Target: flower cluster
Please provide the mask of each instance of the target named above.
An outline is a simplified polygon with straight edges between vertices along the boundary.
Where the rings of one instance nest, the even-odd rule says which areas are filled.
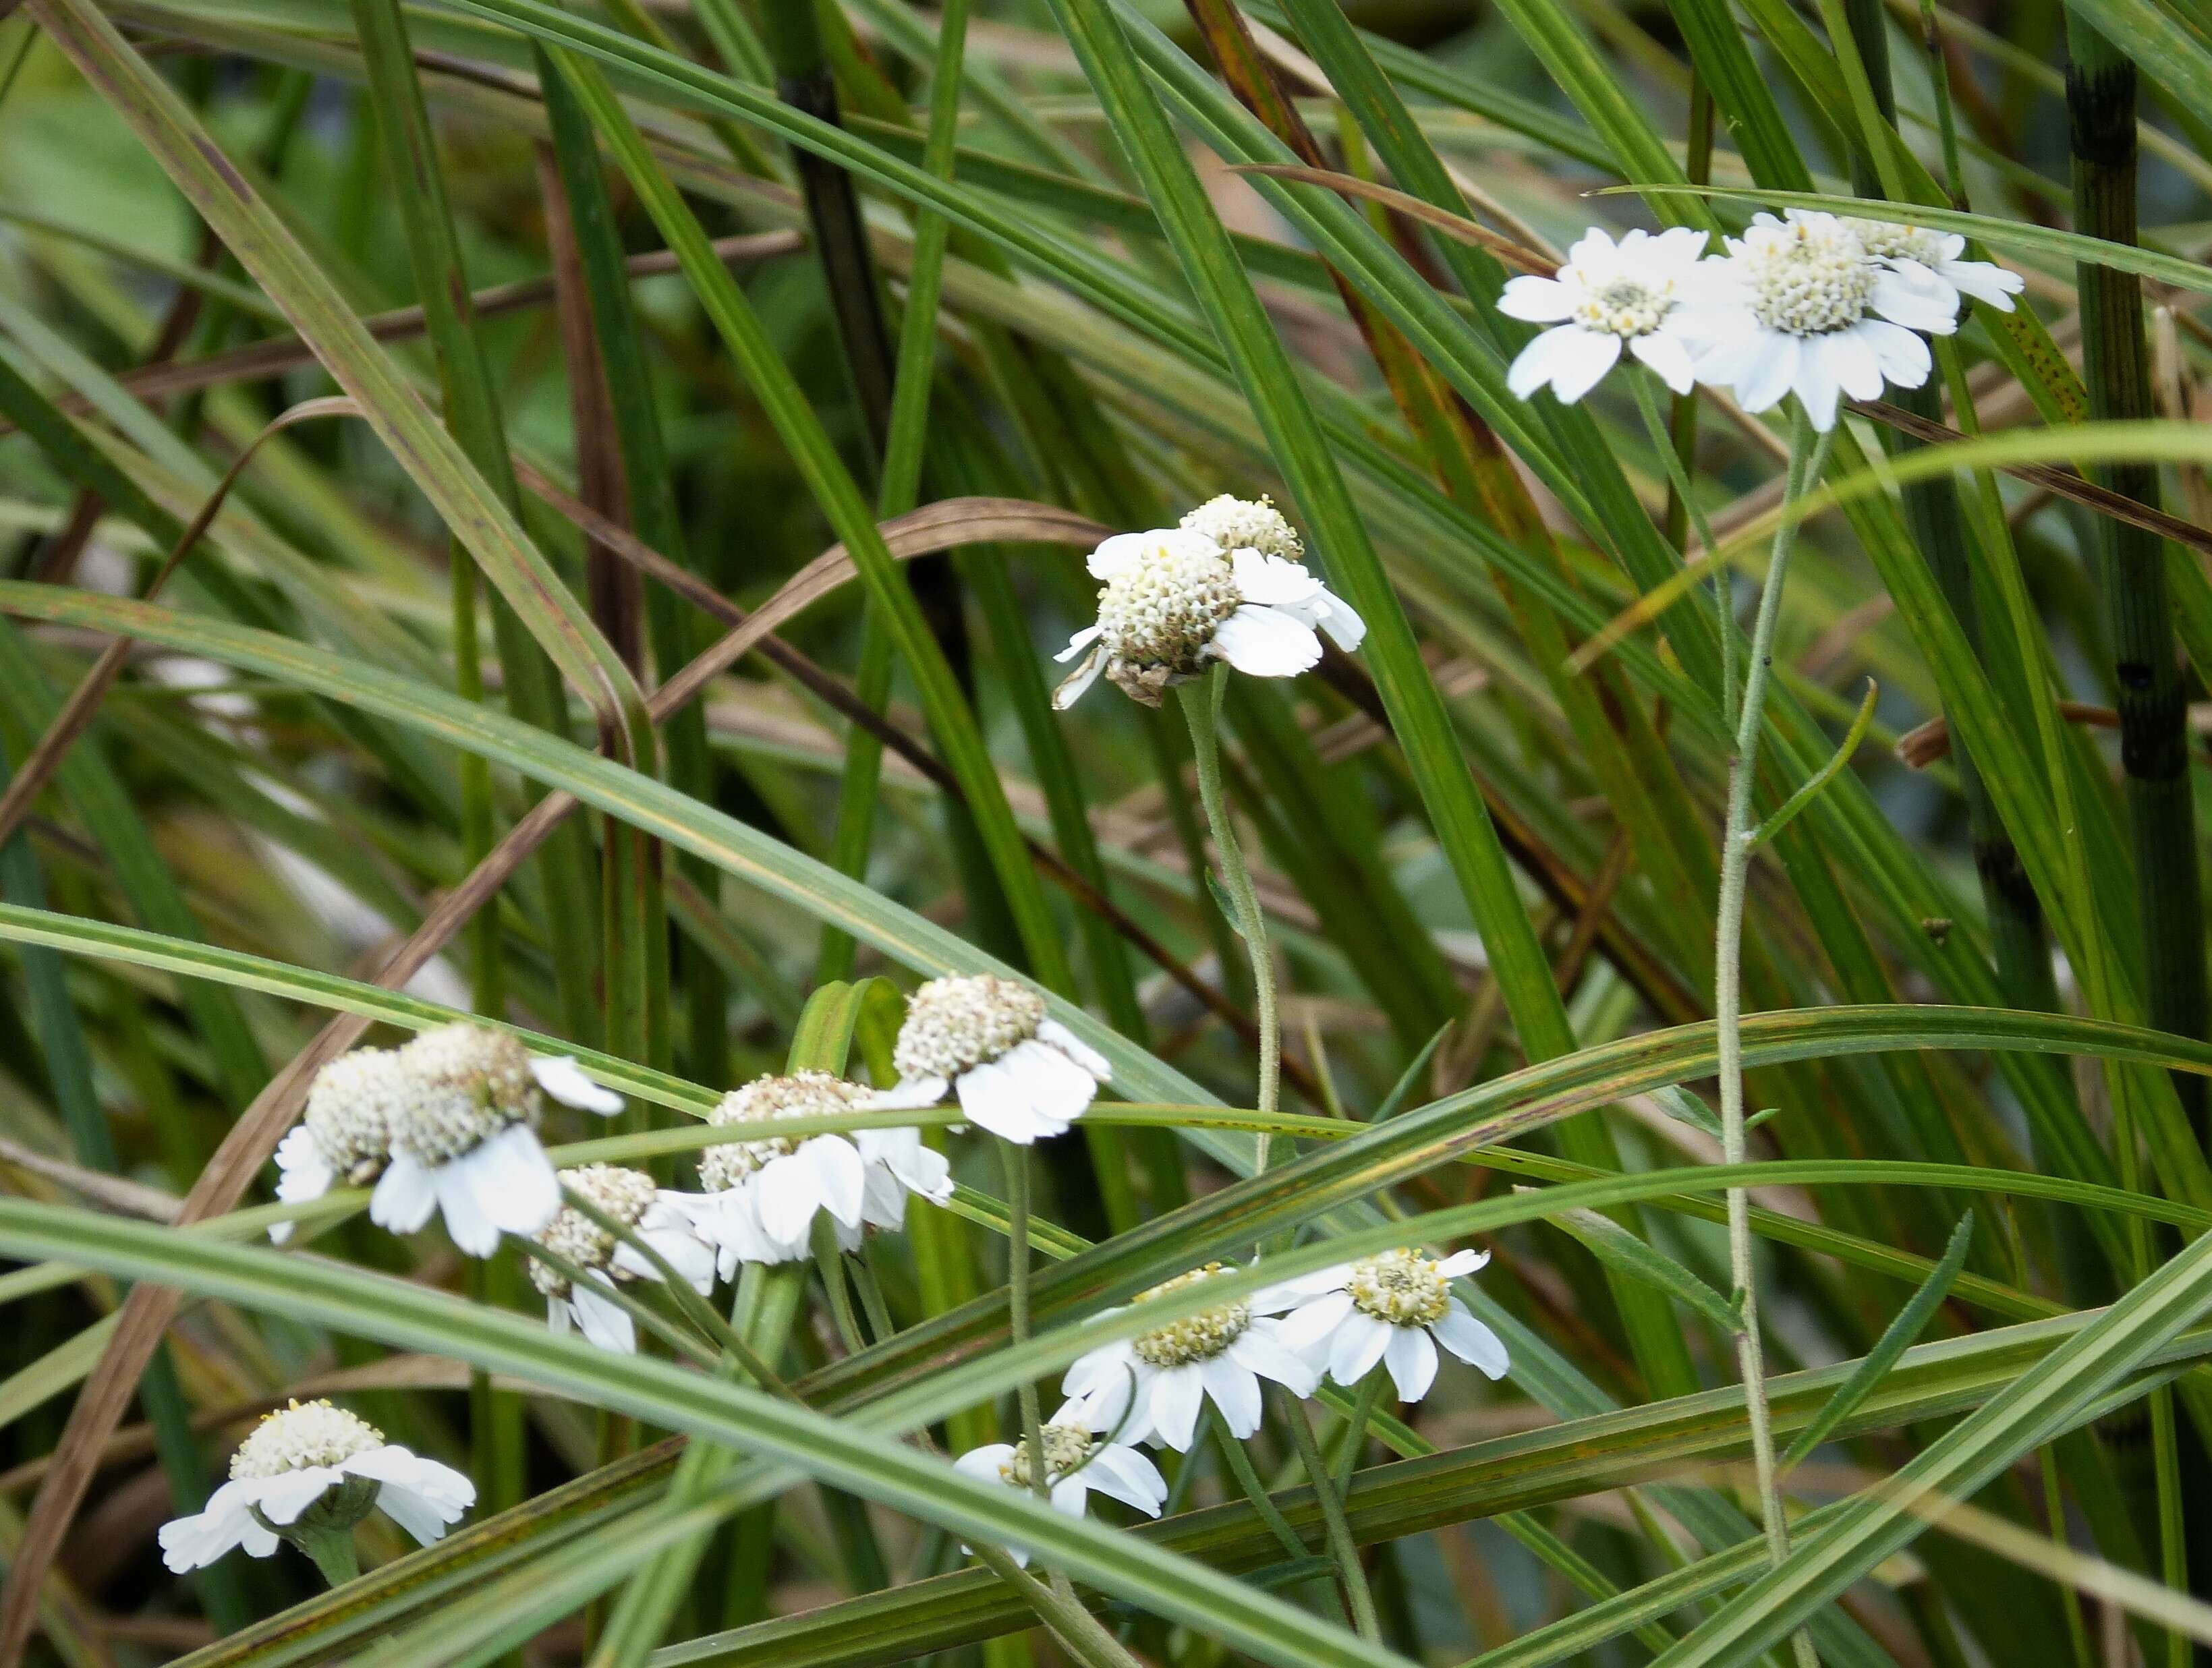
[[[1996,264],[1962,259],[1965,240],[1913,227],[1792,209],[1781,220],[1763,213],[1718,256],[1707,256],[1705,234],[1679,227],[1656,235],[1632,230],[1619,240],[1595,228],[1572,246],[1553,277],[1519,276],[1506,283],[1498,306],[1507,316],[1554,326],[1528,343],[1508,371],[1509,388],[1524,399],[1546,385],[1565,403],[1579,400],[1628,352],[1680,394],[1697,382],[1730,388],[1747,411],[1765,411],[1794,391],[1817,429],[1832,428],[1841,398],[1875,399],[1884,385],[1921,386],[1933,365],[1924,337],[1954,333],[1964,297],[2008,312],[2023,281]]]
[[[255,1557],[269,1557],[280,1542],[317,1532],[346,1531],[378,1507],[423,1545],[438,1540],[475,1501],[474,1485],[455,1470],[386,1441],[381,1433],[356,1416],[325,1400],[299,1403],[268,1415],[233,1454],[227,1481],[213,1492],[203,1511],[162,1525],[158,1538],[167,1568],[179,1574],[212,1563],[236,1546]]]
[[[1299,676],[1321,660],[1322,632],[1346,652],[1358,648],[1366,629],[1358,615],[1304,567],[1303,541],[1269,500],[1247,500],[1223,495],[1188,513],[1176,528],[1115,536],[1100,544],[1088,560],[1089,573],[1102,582],[1097,622],[1075,634],[1059,660],[1082,659],[1053,698],[1056,707],[1069,707],[1102,674],[1141,703],[1158,706],[1167,687],[1193,680],[1216,659],[1250,676],[1279,677]]]
[[[712,1289],[716,1272],[715,1247],[698,1229],[695,1197],[661,1188],[642,1170],[594,1163],[566,1172],[559,1181],[569,1199],[534,1236],[535,1242],[584,1277],[579,1281],[556,1264],[534,1257],[529,1267],[532,1282],[547,1300],[549,1320],[556,1331],[566,1331],[572,1320],[589,1341],[605,1350],[635,1353],[635,1336],[632,1317],[611,1295],[617,1286],[659,1276],[652,1260],[575,1204],[579,1199],[649,1249],[680,1278],[702,1295]]]
[[[930,980],[915,992],[894,1050],[899,1082],[876,1103],[890,1108],[937,1106],[951,1092],[971,1122],[1023,1146],[1063,1132],[1088,1107],[1111,1071],[1106,1060],[1048,1014],[1042,996],[1017,981],[988,974],[945,977]]]

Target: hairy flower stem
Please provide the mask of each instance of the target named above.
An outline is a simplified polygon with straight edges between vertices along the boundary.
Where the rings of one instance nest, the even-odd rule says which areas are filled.
[[[1379,1641],[1380,1627],[1376,1609],[1334,1477],[1300,1404],[1291,1408],[1287,1421],[1322,1513],[1330,1556],[1335,1563],[1354,1629],[1364,1641]]]
[[[1828,453],[1831,434],[1815,435],[1802,405],[1795,406],[1782,526],[1778,530],[1753,629],[1729,782],[1718,893],[1715,1004],[1723,1163],[1745,1162],[1746,1138],[1741,1031],[1741,948],[1747,883],[1753,833],[1753,786],[1780,601],[1798,527],[1789,513],[1819,476]],[[1730,1273],[1741,1319],[1736,1343],[1764,1529],[1771,1561],[1779,1566],[1790,1548],[1778,1483],[1758,1311],[1747,1191],[1732,1186],[1726,1193]],[[1792,1641],[1801,1665],[1814,1661],[1808,1637],[1801,1631]]]
[[[1264,1118],[1279,1109],[1280,1041],[1273,968],[1258,900],[1227,807],[1218,749],[1218,713],[1226,687],[1227,666],[1218,664],[1205,679],[1182,687],[1182,703],[1190,732],[1200,798],[1212,834],[1221,879],[1252,966],[1260,1049],[1257,1107]],[[1263,1132],[1258,1138],[1258,1170],[1267,1168],[1271,1138]]]

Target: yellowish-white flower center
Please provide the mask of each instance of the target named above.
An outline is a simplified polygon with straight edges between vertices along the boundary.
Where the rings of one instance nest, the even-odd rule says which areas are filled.
[[[710,1122],[720,1126],[769,1123],[775,1119],[838,1114],[860,1109],[871,1096],[866,1088],[820,1071],[804,1071],[794,1074],[762,1077],[727,1094],[710,1115]],[[768,1163],[794,1150],[799,1142],[782,1136],[763,1136],[758,1138],[719,1144],[702,1150],[697,1165],[702,1183],[709,1192],[721,1192],[735,1186]]]
[[[1058,1483],[1086,1460],[1098,1444],[1098,1438],[1079,1426],[1050,1423],[1042,1425],[1039,1434],[1045,1458],[1045,1474],[1048,1484]],[[1034,1487],[1031,1451],[1025,1441],[1015,1445],[1012,1453],[998,1467],[1001,1480],[1024,1490]]]
[[[408,1081],[408,1103],[392,1129],[392,1144],[427,1165],[439,1165],[464,1155],[488,1139],[515,1124],[535,1125],[542,1109],[542,1095],[532,1074],[528,1051],[511,1035],[461,1022],[424,1032],[398,1052]]]
[[[1640,337],[1657,329],[1675,304],[1672,278],[1650,282],[1630,277],[1616,277],[1598,284],[1583,286],[1574,304],[1573,322],[1589,330],[1624,338]]]
[[[592,1164],[563,1173],[561,1182],[566,1193],[581,1199],[626,1229],[635,1228],[657,1197],[657,1184],[645,1172],[613,1165]],[[632,1276],[612,1262],[618,1242],[614,1234],[572,1206],[564,1206],[536,1236],[537,1242],[572,1265],[625,1281]],[[566,1298],[570,1291],[569,1277],[535,1258],[529,1262],[530,1277],[535,1288],[548,1297]]]
[[[1117,681],[1148,670],[1178,677],[1195,676],[1204,667],[1203,653],[1220,625],[1241,605],[1231,561],[1222,547],[1190,541],[1161,541],[1150,545],[1099,591],[1098,625],[1108,660],[1108,674]]]
[[[1794,335],[1812,337],[1850,327],[1865,316],[1879,270],[1859,237],[1838,221],[1791,221],[1765,235],[1746,240],[1738,253],[1738,264],[1747,283],[1752,312],[1768,328]]]
[[[914,993],[895,1048],[894,1062],[902,1079],[936,1077],[953,1079],[974,1067],[996,1059],[1015,1046],[1034,1037],[1047,1012],[1041,995],[1018,981],[985,974],[940,978],[926,982]]]
[[[388,1162],[392,1131],[410,1101],[410,1077],[397,1052],[365,1047],[338,1057],[321,1068],[311,1089],[301,1120],[325,1162],[349,1185],[361,1186],[375,1179]]]
[[[1849,217],[1843,223],[1859,239],[1869,254],[1877,258],[1906,258],[1933,268],[1942,261],[1942,237],[1938,234],[1919,227]]]
[[[1180,527],[1210,537],[1223,551],[1248,549],[1291,561],[1302,561],[1304,554],[1301,537],[1268,497],[1249,500],[1222,494],[1182,516]]]
[[[266,1479],[303,1469],[330,1466],[385,1444],[382,1433],[352,1412],[320,1399],[302,1404],[294,1400],[284,1409],[267,1414],[233,1454],[228,1472],[231,1480]]]
[[[1398,1248],[1355,1263],[1344,1287],[1359,1311],[1393,1325],[1405,1327],[1428,1325],[1443,1318],[1449,1310],[1449,1279],[1438,1271],[1436,1261],[1412,1249]]]
[[[1222,1354],[1249,1328],[1252,1317],[1249,1304],[1239,1301],[1193,1314],[1134,1338],[1132,1347],[1139,1358],[1155,1368],[1170,1368],[1206,1361]],[[1144,1291],[1134,1300],[1138,1302],[1150,1301],[1230,1271],[1221,1263],[1212,1262]]]

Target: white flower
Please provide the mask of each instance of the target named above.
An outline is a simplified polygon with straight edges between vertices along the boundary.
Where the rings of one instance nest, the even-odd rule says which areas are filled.
[[[1302,538],[1267,495],[1256,500],[1243,500],[1226,494],[1218,495],[1181,517],[1179,528],[1210,537],[1222,550],[1248,549],[1291,562],[1303,561],[1304,552]]]
[[[1291,1309],[1279,1322],[1279,1340],[1346,1388],[1357,1385],[1379,1362],[1387,1366],[1401,1401],[1417,1402],[1425,1395],[1437,1371],[1437,1343],[1494,1380],[1504,1375],[1510,1364],[1503,1341],[1449,1291],[1449,1281],[1485,1266],[1488,1255],[1466,1250],[1437,1260],[1412,1249],[1400,1248],[1283,1283],[1263,1295],[1259,1302]]]
[[[1628,231],[1616,246],[1607,231],[1593,227],[1570,248],[1568,260],[1552,278],[1521,275],[1506,282],[1497,305],[1500,312],[1524,321],[1557,325],[1527,343],[1508,371],[1509,390],[1524,400],[1546,384],[1564,403],[1577,402],[1615,365],[1624,347],[1680,395],[1693,386],[1695,339],[1689,332],[1699,290],[1698,270],[1707,240],[1705,232],[1675,227],[1654,235],[1639,229]]]
[[[951,1090],[971,1122],[1024,1146],[1063,1132],[1090,1105],[1111,1073],[1109,1062],[1047,1014],[1042,997],[1018,981],[987,974],[940,978],[926,982],[913,995],[894,1050],[899,1083],[872,1103],[883,1107],[915,1107],[939,1105]]]
[[[1366,628],[1358,615],[1291,556],[1273,552],[1298,550],[1296,536],[1270,505],[1218,498],[1186,519],[1185,527],[1110,537],[1091,555],[1088,572],[1103,583],[1097,623],[1076,634],[1058,660],[1084,659],[1053,696],[1056,708],[1068,708],[1103,673],[1135,700],[1157,707],[1164,688],[1197,677],[1214,658],[1252,676],[1292,677],[1313,667],[1322,655],[1317,627],[1346,652],[1358,648]],[[1193,521],[1237,537],[1261,538],[1274,549],[1224,545]]]
[[[1275,1380],[1300,1397],[1310,1395],[1319,1382],[1319,1372],[1283,1341],[1279,1320],[1254,1313],[1262,1304],[1237,1300],[1091,1351],[1073,1363],[1062,1383],[1069,1399],[1054,1420],[1115,1433],[1131,1442],[1149,1441],[1187,1451],[1203,1403],[1209,1397],[1219,1409],[1234,1436],[1247,1439],[1258,1429],[1261,1416],[1261,1377]],[[1140,1304],[1231,1271],[1212,1262],[1138,1295]]]
[[[796,1139],[769,1134],[703,1149],[697,1163],[706,1193],[699,1225],[718,1246],[723,1277],[730,1277],[739,1262],[785,1262],[809,1256],[811,1227],[817,1212],[830,1215],[842,1248],[857,1249],[866,1227],[895,1229],[903,1225],[907,1197],[915,1192],[940,1204],[951,1196],[951,1180],[945,1159],[923,1144],[917,1129],[902,1128],[819,1134]],[[726,1095],[710,1116],[715,1125],[770,1125],[776,1119],[862,1111],[882,1104],[874,1091],[822,1071],[762,1077]]]
[[[1921,386],[1932,367],[1929,349],[1915,331],[1945,336],[1956,329],[1956,293],[1924,273],[1917,276],[1877,258],[1850,226],[1832,215],[1791,210],[1785,221],[1761,214],[1741,239],[1728,240],[1728,256],[1705,264],[1717,283],[1714,300],[1698,309],[1694,328],[1705,343],[1696,374],[1707,384],[1730,385],[1746,411],[1764,412],[1794,391],[1817,429],[1832,428],[1841,395],[1860,399],[1878,398],[1885,381],[1904,387]]]
[[[1042,1425],[1038,1435],[1044,1453],[1051,1506],[1077,1519],[1085,1515],[1089,1492],[1095,1489],[1151,1517],[1158,1517],[1169,1495],[1165,1482],[1152,1460],[1133,1447],[1098,1437],[1081,1424],[1053,1422]],[[1033,1489],[1031,1457],[1028,1444],[994,1443],[971,1449],[954,1461],[956,1469],[974,1477],[996,1480],[1026,1494]],[[1007,1549],[1017,1562],[1026,1566],[1030,1554],[1024,1548]]]
[[[1967,240],[1962,236],[1911,225],[1848,217],[1843,222],[1857,234],[1871,256],[1911,279],[1950,290],[1952,310],[1956,312],[1962,295],[1980,300],[2004,312],[2013,311],[2012,297],[2025,289],[2022,276],[1992,263],[1961,258]]]
[[[373,1047],[352,1051],[325,1064],[311,1086],[301,1122],[286,1134],[274,1154],[281,1174],[275,1192],[279,1200],[298,1204],[323,1197],[336,1185],[366,1186],[380,1175],[389,1161],[391,1129],[408,1101],[409,1075],[397,1052]],[[281,1244],[290,1237],[291,1222],[273,1223],[269,1230],[271,1240]]]
[[[461,1472],[385,1441],[380,1433],[359,1417],[325,1401],[292,1404],[265,1417],[231,1458],[228,1480],[214,1491],[202,1512],[163,1524],[158,1537],[168,1569],[179,1574],[212,1563],[236,1546],[258,1557],[270,1556],[286,1530],[315,1528],[345,1529],[378,1506],[423,1545],[438,1540],[475,1501],[474,1486]]]
[[[606,1350],[635,1353],[635,1325],[629,1313],[604,1292],[637,1280],[661,1277],[652,1261],[572,1206],[563,1206],[533,1239],[587,1277],[587,1283],[579,1284],[550,1264],[533,1259],[529,1263],[530,1279],[548,1301],[548,1319],[556,1331],[566,1331],[573,1321],[589,1341]],[[698,1225],[696,1197],[659,1188],[647,1173],[623,1167],[594,1163],[568,1172],[559,1179],[562,1188],[629,1230],[702,1295],[712,1289],[716,1271],[715,1249]]]
[[[390,1130],[390,1160],[370,1199],[371,1220],[396,1233],[414,1233],[441,1210],[455,1246],[470,1255],[489,1256],[503,1231],[528,1236],[545,1226],[560,1207],[559,1184],[535,1132],[544,1095],[605,1114],[622,1102],[585,1078],[571,1059],[535,1059],[514,1036],[463,1022],[425,1031],[397,1052],[406,1093]]]

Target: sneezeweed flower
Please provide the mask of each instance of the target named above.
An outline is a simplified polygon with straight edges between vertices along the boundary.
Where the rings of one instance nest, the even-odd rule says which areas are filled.
[[[397,1051],[373,1047],[354,1050],[325,1064],[311,1085],[301,1119],[279,1143],[274,1155],[281,1173],[276,1191],[278,1199],[298,1204],[323,1197],[336,1185],[366,1186],[378,1179],[389,1162],[391,1129],[408,1101],[409,1074]],[[270,1240],[281,1243],[289,1238],[293,1224],[281,1222],[270,1227]]]
[[[1956,293],[1879,259],[1848,223],[1831,214],[1791,210],[1786,221],[1760,214],[1741,239],[1729,239],[1727,257],[1706,264],[1715,281],[1715,297],[1699,311],[1698,328],[1706,343],[1696,371],[1701,382],[1730,385],[1747,412],[1765,411],[1795,391],[1816,429],[1832,428],[1840,397],[1878,398],[1885,381],[1905,388],[1923,384],[1933,361],[1917,331],[1946,336],[1956,329]]]
[[[424,1032],[397,1052],[406,1080],[404,1100],[390,1129],[390,1159],[370,1199],[371,1220],[396,1233],[414,1233],[441,1210],[456,1247],[471,1255],[489,1256],[504,1232],[529,1236],[545,1226],[561,1205],[558,1182],[536,1133],[544,1095],[603,1114],[620,1109],[621,1099],[586,1079],[572,1061],[537,1059],[512,1035],[463,1022]]]
[[[970,1122],[1022,1146],[1062,1133],[1093,1102],[1098,1086],[1110,1079],[1109,1063],[1048,1015],[1039,993],[1017,980],[984,974],[939,978],[926,982],[912,996],[893,1053],[900,1081],[872,1102],[878,1107],[916,1107],[939,1105],[951,1092]]]
[[[1133,1447],[1097,1435],[1083,1424],[1054,1422],[1043,1423],[1039,1431],[1051,1506],[1069,1516],[1085,1517],[1090,1492],[1094,1489],[1150,1517],[1158,1517],[1169,1495],[1165,1482],[1153,1461]],[[1031,1451],[1025,1441],[1018,1444],[994,1443],[972,1449],[954,1461],[956,1469],[972,1477],[1000,1482],[1027,1494],[1034,1488]],[[1018,1563],[1027,1565],[1028,1550],[1013,1545],[1007,1550]]]
[[[1639,229],[1626,232],[1617,246],[1607,231],[1593,227],[1571,247],[1568,259],[1551,279],[1526,274],[1506,282],[1497,306],[1510,318],[1556,326],[1529,341],[1507,373],[1509,390],[1524,400],[1547,384],[1561,402],[1573,404],[1591,390],[1618,361],[1624,349],[1655,372],[1676,394],[1688,393],[1694,382],[1697,339],[1692,331],[1706,234],[1692,228],[1674,227],[1655,235]]]
[[[1871,256],[1915,282],[1930,282],[1951,292],[1951,308],[1956,312],[1961,296],[1972,297],[2008,313],[2014,309],[2013,297],[2025,289],[2022,276],[1993,263],[1963,258],[1966,238],[1911,225],[1846,217],[1844,223],[1857,234]]]
[[[721,1143],[702,1150],[697,1165],[706,1193],[700,1226],[719,1248],[722,1275],[728,1278],[739,1262],[783,1262],[807,1257],[815,1216],[828,1214],[842,1249],[857,1249],[868,1226],[892,1230],[902,1226],[907,1197],[913,1192],[940,1204],[951,1196],[951,1182],[945,1158],[925,1146],[915,1128],[787,1137],[764,1132],[756,1138]],[[822,1071],[761,1077],[726,1095],[709,1117],[719,1126],[759,1125],[770,1130],[777,1119],[859,1112],[880,1105],[876,1091]]]
[[[212,1563],[235,1547],[258,1558],[273,1555],[280,1540],[350,1531],[371,1509],[380,1507],[423,1545],[434,1543],[475,1501],[474,1485],[460,1472],[385,1441],[380,1432],[349,1411],[319,1399],[268,1414],[232,1455],[228,1480],[214,1491],[203,1511],[162,1525],[158,1538],[167,1568],[179,1574]]]
[[[1495,1380],[1504,1376],[1510,1364],[1503,1341],[1450,1292],[1449,1281],[1485,1266],[1488,1255],[1466,1249],[1438,1260],[1412,1249],[1400,1248],[1287,1281],[1262,1295],[1261,1303],[1276,1302],[1291,1310],[1279,1321],[1279,1340],[1340,1385],[1352,1387],[1380,1362],[1388,1368],[1401,1402],[1418,1402],[1426,1394],[1438,1369],[1437,1343]]]
[[[1283,677],[1298,676],[1319,662],[1322,650],[1317,628],[1347,652],[1357,648],[1366,629],[1358,615],[1301,565],[1302,543],[1271,503],[1222,497],[1190,513],[1181,527],[1110,537],[1089,557],[1088,572],[1103,582],[1097,622],[1076,634],[1058,660],[1082,659],[1053,697],[1057,708],[1068,708],[1103,674],[1136,701],[1158,707],[1166,688],[1196,678],[1216,659],[1252,676]]]
[[[1089,1352],[1073,1364],[1062,1382],[1070,1400],[1055,1416],[1056,1422],[1076,1422],[1091,1429],[1116,1431],[1129,1442],[1149,1441],[1185,1452],[1189,1447],[1204,1401],[1211,1398],[1237,1438],[1248,1438],[1258,1429],[1261,1416],[1261,1378],[1274,1380],[1301,1398],[1312,1394],[1320,1373],[1282,1340],[1278,1319],[1255,1312],[1266,1304],[1238,1299]],[[1218,1263],[1211,1263],[1140,1293],[1133,1301],[1139,1306],[1231,1271]]]
[[[571,1204],[564,1204],[533,1240],[586,1277],[581,1283],[550,1264],[533,1258],[528,1265],[532,1283],[547,1300],[549,1321],[556,1331],[565,1332],[574,1323],[591,1343],[612,1352],[635,1353],[634,1319],[611,1295],[617,1286],[661,1277],[652,1261]],[[559,1180],[567,1195],[581,1199],[652,1248],[680,1278],[702,1295],[712,1289],[716,1272],[716,1251],[697,1226],[696,1198],[659,1187],[652,1176],[637,1169],[594,1163],[568,1172]]]

